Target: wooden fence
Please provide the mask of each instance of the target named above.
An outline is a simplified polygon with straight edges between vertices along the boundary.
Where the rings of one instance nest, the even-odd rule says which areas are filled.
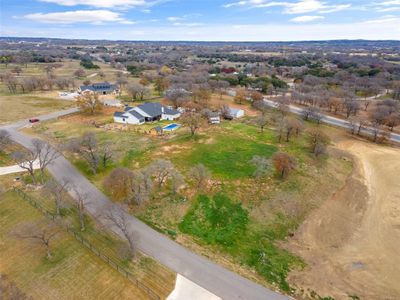
[[[147,293],[150,298],[156,300],[160,300],[160,296],[153,291],[153,290],[143,283],[138,280],[134,275],[123,267],[116,261],[105,254],[84,238],[71,227],[57,220],[57,216],[53,213],[49,211],[37,202],[37,201],[20,189],[14,186],[14,191],[31,205],[42,213],[49,219],[55,222],[62,227],[78,241],[93,252],[96,255],[109,265],[120,273],[138,287]]]

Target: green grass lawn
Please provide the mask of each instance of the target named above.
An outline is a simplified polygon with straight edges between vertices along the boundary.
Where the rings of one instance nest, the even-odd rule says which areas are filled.
[[[116,132],[90,127],[82,123],[60,120],[46,123],[43,131],[35,133],[57,141],[65,141],[88,130],[95,132],[100,141],[109,141],[114,145],[115,159],[112,167],[102,170],[96,175],[92,175],[84,162],[76,157],[70,157],[74,163],[94,184],[105,192],[102,183],[113,167],[123,166],[132,169],[144,168],[156,159],[169,159],[186,178],[186,185],[180,194],[172,196],[167,190],[156,191],[150,201],[141,206],[131,206],[132,213],[145,222],[196,252],[205,255],[245,276],[268,286],[272,285],[289,293],[291,289],[285,278],[292,268],[300,268],[304,266],[301,260],[282,248],[281,244],[302,222],[307,214],[314,208],[318,206],[343,184],[352,167],[339,157],[334,156],[315,159],[310,152],[305,134],[301,134],[292,138],[290,142],[278,143],[274,128],[268,128],[261,132],[259,128],[253,125],[251,117],[242,120],[224,121],[219,125],[204,128],[192,139],[187,128],[181,128],[172,135],[164,137],[152,137],[136,132]],[[196,207],[197,192],[188,176],[190,168],[199,163],[203,164],[213,173],[212,184],[205,192],[210,197],[219,191],[236,203],[240,203],[248,214],[248,224],[232,245],[211,243],[192,229],[181,231],[180,224]],[[255,154],[269,158],[277,151],[288,152],[296,158],[296,168],[284,182],[276,176],[273,170],[266,176],[258,180],[253,177],[255,166],[248,163]],[[224,236],[224,224],[220,224],[221,235]],[[54,137],[56,131],[60,138]]]
[[[214,141],[210,143],[203,143],[195,145],[187,155],[183,154],[180,158],[181,159],[190,166],[200,163],[204,164],[217,177],[225,179],[236,179],[249,177],[255,172],[255,166],[248,162],[256,155],[268,158],[278,149],[275,146],[251,140],[241,136],[231,135],[226,133],[214,136]]]

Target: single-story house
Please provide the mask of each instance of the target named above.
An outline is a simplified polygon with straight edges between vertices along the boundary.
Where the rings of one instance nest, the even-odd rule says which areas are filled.
[[[234,118],[239,118],[243,117],[245,113],[244,114],[244,110],[235,108],[229,107],[228,115],[233,118],[236,119]]]
[[[110,99],[106,100],[103,100],[102,102],[104,106],[113,107],[121,107],[125,106],[121,103],[121,101],[114,99]]]
[[[103,94],[103,95],[116,93],[118,92],[118,88],[117,85],[108,83],[109,82],[104,82],[100,83],[96,83],[89,85],[84,85],[80,86],[79,91],[81,93],[87,91],[94,92],[99,94]]]
[[[178,111],[169,107],[167,107],[157,102],[147,102],[143,104],[135,107],[131,107],[127,106],[124,112],[116,112],[114,115],[114,121],[118,123],[130,124],[139,125],[148,122],[163,120],[174,120],[180,117],[181,113]]]

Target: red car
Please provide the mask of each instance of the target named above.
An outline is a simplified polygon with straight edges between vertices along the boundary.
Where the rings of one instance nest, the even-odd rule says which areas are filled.
[[[29,119],[30,124],[31,123],[34,123],[39,122],[39,119],[35,118],[31,118],[33,119]]]

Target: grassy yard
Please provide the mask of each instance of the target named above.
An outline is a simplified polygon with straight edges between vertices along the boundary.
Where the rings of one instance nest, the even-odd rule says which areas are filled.
[[[108,141],[113,145],[115,156],[113,165],[95,175],[91,174],[86,164],[76,156],[68,155],[75,165],[97,186],[107,194],[103,187],[103,180],[114,167],[122,166],[133,169],[145,167],[157,158],[170,160],[186,178],[186,185],[179,195],[172,195],[167,191],[156,191],[151,200],[142,206],[131,206],[132,213],[145,222],[196,252],[206,256],[245,276],[268,286],[272,285],[290,293],[291,288],[286,281],[286,276],[291,269],[304,267],[302,261],[284,249],[283,245],[285,240],[301,223],[309,212],[318,206],[341,186],[351,171],[351,164],[334,152],[329,156],[316,159],[311,155],[305,135],[294,136],[289,143],[278,143],[273,127],[267,129],[262,133],[252,123],[252,119],[247,117],[237,121],[224,121],[220,125],[203,128],[194,138],[190,138],[187,128],[182,128],[167,137],[155,137],[134,131],[109,131],[88,125],[87,116],[83,122],[72,116],[39,125],[27,131],[31,134],[38,134],[56,143],[64,142],[87,131],[93,131],[101,143]],[[248,216],[248,222],[234,243],[223,244],[211,241],[189,227],[181,227],[182,222],[191,213],[195,215],[214,215],[212,211],[198,211],[198,195],[188,175],[189,169],[199,163],[204,164],[213,174],[212,185],[204,192],[210,197],[216,193],[221,193],[235,203],[240,203]],[[285,151],[296,157],[297,165],[296,170],[283,182],[272,172],[259,181],[252,176],[256,167],[248,163],[255,154],[269,159],[277,151]],[[222,234],[231,227],[221,223]],[[108,123],[106,116],[94,117]],[[329,135],[332,128],[321,126]],[[151,124],[142,128],[147,130],[156,124]]]
[[[14,122],[19,120],[37,116],[59,110],[60,110],[74,106],[71,101],[60,100],[55,97],[47,96],[42,95],[40,92],[34,92],[27,94],[12,94],[5,92],[0,92],[0,105],[2,113],[0,115],[0,124],[5,123]]]
[[[21,290],[36,299],[148,299],[147,295],[116,271],[110,267],[99,258],[65,232],[61,231],[53,244],[54,257],[50,260],[46,260],[43,248],[39,245],[26,240],[19,240],[10,236],[10,231],[20,223],[43,219],[42,215],[13,192],[8,192],[0,197],[0,235],[1,239],[0,248],[0,273],[7,275],[12,282]]]

